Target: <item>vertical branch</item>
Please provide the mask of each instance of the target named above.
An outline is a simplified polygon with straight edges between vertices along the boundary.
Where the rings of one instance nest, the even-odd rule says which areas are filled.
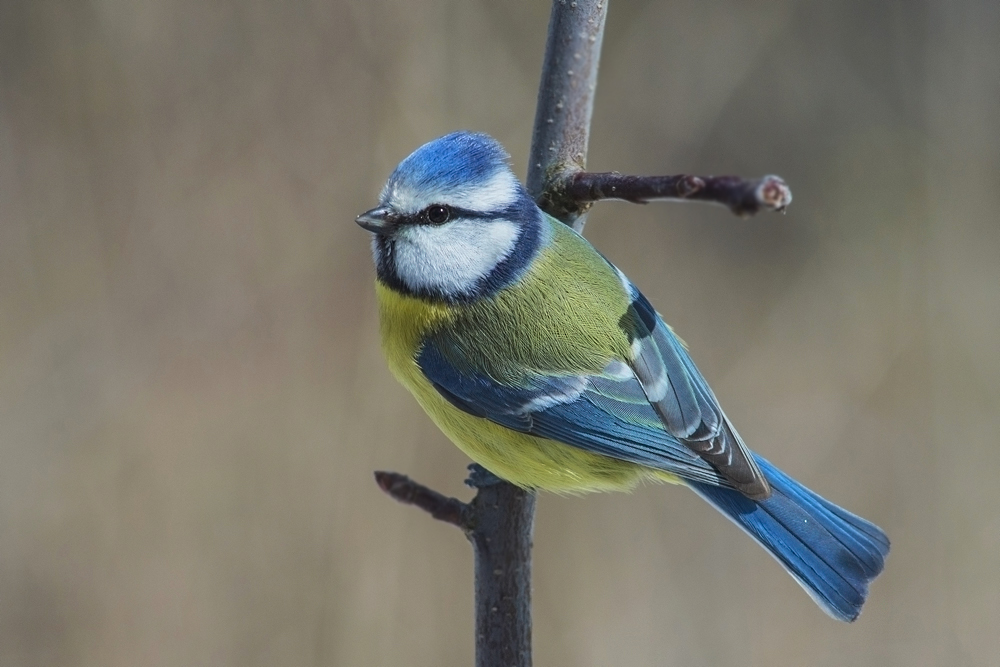
[[[476,667],[531,667],[531,556],[535,493],[510,485],[474,464],[468,483],[479,491],[469,504],[444,496],[396,473],[376,472],[376,480],[384,492],[401,502],[417,506],[438,519],[461,527],[473,545],[475,557]],[[526,188],[545,211],[581,231],[589,201],[576,204],[561,194],[571,176],[584,170],[585,165],[599,58],[608,0],[553,0],[534,128]]]
[[[531,667],[531,556],[535,495],[503,481],[480,487],[473,503],[476,519],[475,529],[469,534],[475,553],[476,663],[478,667],[510,666],[515,667]]]
[[[546,203],[555,200],[546,196],[563,176],[583,169],[585,165],[600,51],[608,0],[553,0],[553,4],[539,90],[527,179],[528,192],[551,214],[581,230],[585,208],[574,211],[550,210]],[[475,526],[470,535],[475,551],[476,609],[476,663],[478,667],[531,667],[531,556],[535,494],[499,480],[486,480],[474,469],[470,482],[480,488],[474,501]]]
[[[581,231],[585,222],[584,214],[591,204],[565,206],[552,194],[567,175],[585,169],[591,120],[608,0],[554,0],[551,15],[536,112],[526,185],[529,192],[546,212]]]
[[[471,482],[480,489],[472,504],[475,510],[475,527],[470,536],[475,552],[476,606],[476,663],[478,667],[531,667],[531,555],[535,500],[534,494],[505,482],[477,482],[478,473],[474,469]],[[608,0],[554,0],[541,76],[527,180],[528,191],[546,209],[547,194],[562,175],[583,169],[585,165],[600,51]],[[549,211],[580,231],[584,222],[581,212]]]
[[[476,464],[471,464],[468,484],[478,489],[477,496],[467,504],[434,491],[399,473],[377,471],[374,476],[380,488],[397,501],[418,507],[439,520],[456,526],[462,530],[473,545],[475,561],[475,639],[477,667],[531,667],[531,555],[535,494],[501,480]]]

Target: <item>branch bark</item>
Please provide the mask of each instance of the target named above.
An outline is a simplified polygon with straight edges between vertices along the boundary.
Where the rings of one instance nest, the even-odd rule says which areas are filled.
[[[478,667],[498,667],[503,666],[530,667],[532,662],[531,647],[531,555],[536,494],[497,479],[496,483],[481,486],[472,503],[475,514],[475,528],[469,535],[475,553],[476,663]]]
[[[551,195],[566,176],[585,169],[594,99],[608,0],[554,0],[553,3],[535,118],[526,187],[542,209],[580,232],[584,227],[586,210],[590,207],[555,206],[556,200]]]

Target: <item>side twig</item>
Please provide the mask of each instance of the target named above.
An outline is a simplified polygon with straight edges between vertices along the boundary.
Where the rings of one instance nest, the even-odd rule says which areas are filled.
[[[552,206],[557,209],[582,209],[597,201],[611,199],[640,203],[662,200],[710,202],[726,206],[735,214],[743,217],[753,215],[763,209],[783,212],[793,199],[790,189],[780,177],[771,175],[758,179],[747,179],[735,176],[702,176],[684,175],[662,176],[640,176],[624,175],[617,172],[591,172],[578,171],[565,175],[549,192]]]
[[[473,528],[471,506],[455,498],[446,496],[414,481],[405,475],[393,472],[378,471],[374,473],[378,486],[394,499],[404,504],[413,505],[429,513],[435,519],[457,526],[468,534]]]

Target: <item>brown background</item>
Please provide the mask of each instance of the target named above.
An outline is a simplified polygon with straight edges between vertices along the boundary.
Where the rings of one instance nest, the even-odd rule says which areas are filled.
[[[384,498],[371,480],[374,468],[397,469],[462,498],[465,462],[388,374],[378,349],[368,238],[351,220],[371,205],[391,168],[417,145],[455,128],[489,131],[507,145],[523,175],[549,6],[542,1],[8,0],[0,3],[0,665],[467,665],[472,657],[471,557],[459,532]],[[647,487],[633,494],[541,499],[536,531],[535,644],[538,665],[988,665],[1000,656],[1000,353],[1000,5],[993,0],[902,2],[612,1],[589,162],[600,171],[782,174],[796,193],[790,213],[739,220],[716,206],[604,204],[592,214],[587,236],[626,271],[680,332],[748,443],[815,489],[888,529],[894,551],[861,619],[852,626],[828,620],[764,552],[687,491]]]

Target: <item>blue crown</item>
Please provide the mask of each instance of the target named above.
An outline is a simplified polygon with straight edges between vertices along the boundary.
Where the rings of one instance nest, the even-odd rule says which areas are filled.
[[[500,144],[487,134],[460,131],[443,136],[420,147],[400,163],[389,178],[389,184],[401,185],[419,190],[429,189],[446,190],[464,188],[474,183],[486,181],[500,169],[509,169],[509,156]]]

